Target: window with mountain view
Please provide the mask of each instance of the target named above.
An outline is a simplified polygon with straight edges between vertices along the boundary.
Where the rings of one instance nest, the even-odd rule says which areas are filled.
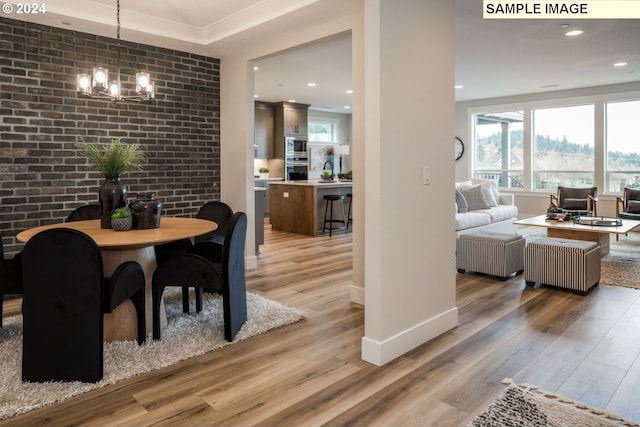
[[[554,189],[559,185],[573,187],[588,187],[594,185],[594,104],[565,107],[533,109],[533,190]]]
[[[606,104],[606,144],[607,162],[606,183],[608,192],[621,192],[625,187],[640,188],[640,101],[628,101],[626,102],[611,102]]]
[[[495,180],[500,188],[523,188],[523,165],[523,111],[510,111],[495,113],[485,113],[475,115],[475,145],[474,150],[475,178]]]
[[[591,103],[569,100],[562,107],[542,105],[534,106],[528,103],[517,108],[496,108],[497,112],[479,111],[472,113],[473,133],[473,177],[494,180],[500,187],[523,191],[554,192],[558,185],[573,187],[598,187],[598,194],[620,194],[625,187],[640,188],[640,99],[596,97]]]

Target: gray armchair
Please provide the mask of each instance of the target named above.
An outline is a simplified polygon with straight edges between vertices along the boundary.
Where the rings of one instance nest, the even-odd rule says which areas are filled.
[[[578,188],[558,186],[556,195],[550,195],[551,203],[556,206],[559,211],[582,216],[597,216],[597,187]]]
[[[616,197],[616,217],[626,219],[640,220],[640,189],[624,188],[622,197]]]
[[[622,197],[616,197],[616,217],[624,219],[640,220],[640,189],[636,189],[625,187],[623,191]],[[619,235],[616,234],[616,240],[619,240]]]

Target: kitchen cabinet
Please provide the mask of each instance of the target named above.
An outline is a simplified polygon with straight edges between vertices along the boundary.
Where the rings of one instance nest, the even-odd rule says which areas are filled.
[[[273,105],[270,103],[255,101],[254,122],[254,143],[255,150],[254,157],[260,159],[268,159],[274,157],[274,136],[275,114]]]
[[[283,102],[273,103],[275,112],[274,140],[275,144],[275,157],[284,159],[286,150],[285,147],[285,136],[302,137],[306,140],[307,133],[308,109],[310,105],[297,103]]]

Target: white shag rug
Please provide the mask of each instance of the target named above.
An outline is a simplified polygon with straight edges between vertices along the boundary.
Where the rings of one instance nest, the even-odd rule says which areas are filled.
[[[233,342],[228,342],[224,339],[222,298],[215,294],[204,294],[202,312],[196,314],[192,296],[191,314],[182,314],[182,299],[179,288],[167,288],[164,297],[168,323],[163,330],[161,341],[153,341],[150,334],[144,345],[140,346],[134,341],[122,341],[104,344],[104,378],[97,383],[70,382],[26,383],[21,382],[22,340],[22,315],[4,319],[4,325],[0,332],[0,388],[0,419],[4,419],[55,403],[83,393],[115,383],[123,379],[155,370],[251,337],[281,326],[299,321],[305,317],[302,311],[252,293],[247,293],[247,303],[248,319],[236,336]]]
[[[471,422],[467,427],[503,427],[508,426],[531,427],[601,427],[640,426],[640,424],[620,417],[600,409],[592,408],[583,403],[574,401],[558,395],[541,390],[534,386],[526,384],[514,385],[510,379],[506,379],[502,382],[510,386],[491,405]]]

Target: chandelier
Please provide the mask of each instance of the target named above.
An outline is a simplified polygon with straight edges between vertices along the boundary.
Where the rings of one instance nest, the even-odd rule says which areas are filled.
[[[150,74],[146,72],[140,72],[136,73],[136,94],[129,96],[123,96],[121,92],[120,65],[120,0],[117,0],[117,79],[109,82],[109,73],[107,68],[103,67],[94,67],[92,75],[85,73],[77,74],[77,91],[80,96],[98,99],[107,99],[114,102],[125,101],[141,102],[142,101],[151,101],[154,97],[154,87],[151,81]]]

